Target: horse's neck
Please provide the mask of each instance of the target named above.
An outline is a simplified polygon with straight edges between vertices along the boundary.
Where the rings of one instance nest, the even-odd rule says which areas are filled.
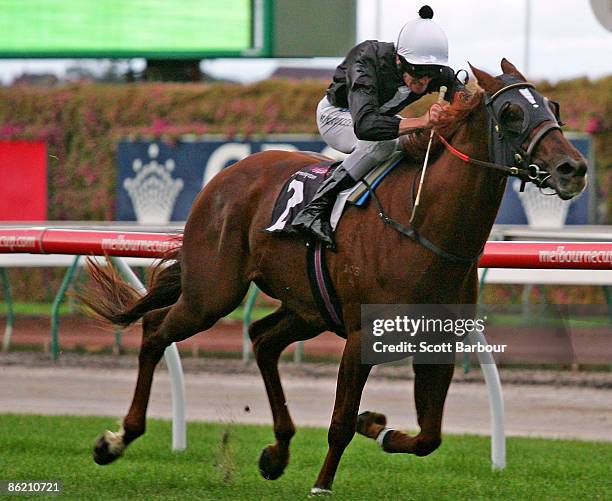
[[[429,201],[417,216],[415,225],[421,233],[444,249],[454,253],[466,256],[476,255],[481,249],[489,235],[502,199],[505,186],[505,178],[496,171],[464,162],[445,150],[428,169],[426,176],[430,178],[424,184],[429,188],[423,193],[424,199]],[[484,104],[480,103],[453,136],[452,141],[454,146],[471,157],[484,160],[488,159],[488,136],[486,114]]]

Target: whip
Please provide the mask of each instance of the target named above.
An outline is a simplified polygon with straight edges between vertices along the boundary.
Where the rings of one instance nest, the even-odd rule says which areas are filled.
[[[428,159],[431,147],[433,141],[434,131],[433,126],[430,132],[430,135],[425,157],[416,198],[414,206],[410,220],[411,225],[413,221],[416,213],[416,210],[419,205],[420,201],[420,197],[425,175],[426,169],[428,163]],[[447,88],[446,86],[440,86],[439,90],[439,94],[437,103],[441,104],[444,99]]]

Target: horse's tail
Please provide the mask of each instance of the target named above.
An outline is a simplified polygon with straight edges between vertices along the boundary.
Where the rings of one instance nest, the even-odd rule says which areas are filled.
[[[179,248],[171,251],[156,265],[150,278],[148,292],[143,296],[136,289],[124,281],[109,262],[104,266],[91,259],[88,262],[89,273],[94,283],[85,291],[78,294],[81,301],[91,309],[95,315],[107,320],[113,324],[125,327],[140,319],[147,312],[174,304],[178,299],[181,293],[181,265]]]

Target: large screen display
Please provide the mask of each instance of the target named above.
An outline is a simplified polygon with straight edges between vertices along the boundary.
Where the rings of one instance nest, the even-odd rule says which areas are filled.
[[[253,25],[253,2],[249,0],[6,0],[0,0],[0,57],[107,57],[194,58],[216,56],[238,56],[252,53],[254,45]]]

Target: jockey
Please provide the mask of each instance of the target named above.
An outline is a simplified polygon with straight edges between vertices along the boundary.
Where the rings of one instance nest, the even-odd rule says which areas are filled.
[[[332,175],[320,186],[313,199],[293,220],[292,228],[313,235],[331,247],[335,246],[329,219],[337,193],[353,186],[374,167],[392,154],[398,143],[398,137],[417,129],[430,128],[435,124],[442,109],[439,104],[434,104],[423,116],[415,118],[402,118],[397,113],[426,94],[436,91],[444,84],[451,90],[455,79],[453,70],[448,67],[448,43],[445,33],[432,19],[434,10],[424,5],[419,11],[419,18],[405,24],[401,30],[396,44],[371,40],[363,42],[354,47],[335,71],[332,82],[316,110],[317,124],[322,137],[329,146],[348,155]]]

